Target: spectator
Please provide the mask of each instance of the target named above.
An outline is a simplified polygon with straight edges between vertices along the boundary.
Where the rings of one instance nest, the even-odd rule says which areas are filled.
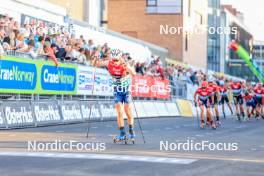
[[[44,50],[45,38],[43,36],[39,36],[38,39],[38,41],[35,47],[37,48],[37,53],[40,55],[44,55],[45,54]]]
[[[139,62],[135,64],[137,65],[136,66],[135,69],[136,73],[143,75],[144,75],[143,66],[143,64],[141,64]]]
[[[78,62],[84,64],[86,62],[85,49],[84,48],[80,48],[79,53],[80,51],[80,53],[77,60]]]

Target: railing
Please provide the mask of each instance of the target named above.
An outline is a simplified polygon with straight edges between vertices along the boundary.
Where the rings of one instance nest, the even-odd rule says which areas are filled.
[[[60,94],[54,95],[34,94],[28,94],[8,93],[0,93],[0,99],[3,100],[113,100],[113,96],[105,96],[85,95],[66,95]],[[176,82],[171,80],[170,82],[171,88],[171,96],[170,100],[174,100],[178,98],[186,99],[187,95],[187,82],[178,80]],[[6,51],[6,55],[11,56],[28,59],[34,59],[29,54],[10,50],[11,51]],[[135,100],[156,100],[167,101],[167,99],[150,98],[138,97],[134,97]],[[48,60],[48,56],[39,56],[38,55],[37,60]],[[66,63],[83,65],[85,65],[80,63],[67,61],[62,63]]]

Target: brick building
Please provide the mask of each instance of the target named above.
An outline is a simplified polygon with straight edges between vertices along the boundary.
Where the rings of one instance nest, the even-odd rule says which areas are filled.
[[[143,40],[147,41],[168,49],[172,58],[198,67],[205,68],[207,67],[207,31],[201,32],[197,34],[188,33],[188,32],[197,30],[201,31],[202,27],[207,25],[207,0],[173,0],[175,1],[167,0],[108,0],[107,16],[108,28],[115,31]]]

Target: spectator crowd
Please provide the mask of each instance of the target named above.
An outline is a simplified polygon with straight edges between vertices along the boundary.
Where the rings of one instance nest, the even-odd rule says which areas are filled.
[[[30,55],[33,59],[42,58],[51,58],[58,67],[58,61],[62,62],[66,61],[89,65],[91,64],[95,54],[99,52],[100,59],[105,60],[109,59],[111,50],[110,46],[106,42],[102,45],[96,45],[92,39],[85,40],[83,36],[77,38],[67,30],[63,30],[53,33],[43,30],[44,29],[43,25],[36,23],[30,23],[30,22],[20,25],[14,18],[7,15],[0,15],[0,57],[9,52],[10,51],[14,51],[17,53],[24,53]],[[138,62],[129,55],[129,53],[124,53],[123,55],[125,60],[133,67],[134,67],[137,74],[165,78],[169,78],[172,82],[179,81],[186,82],[191,84],[198,85],[202,80],[206,79],[206,74],[200,70],[196,71],[191,68],[186,68],[180,65],[167,64],[165,68],[159,56],[152,56],[144,62]],[[217,79],[224,79],[219,77],[213,76]]]

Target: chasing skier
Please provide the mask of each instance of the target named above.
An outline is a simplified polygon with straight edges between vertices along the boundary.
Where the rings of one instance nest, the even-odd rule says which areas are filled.
[[[201,117],[200,126],[203,129],[205,126],[204,114],[206,111],[206,113],[209,117],[209,122],[212,127],[212,129],[216,129],[216,125],[213,122],[213,116],[210,108],[210,104],[209,97],[211,97],[214,102],[214,97],[212,93],[210,88],[208,86],[208,82],[204,81],[200,84],[202,85],[195,91],[194,98],[195,105],[196,107],[199,106],[201,110],[200,119]],[[197,98],[198,95],[198,100]]]

